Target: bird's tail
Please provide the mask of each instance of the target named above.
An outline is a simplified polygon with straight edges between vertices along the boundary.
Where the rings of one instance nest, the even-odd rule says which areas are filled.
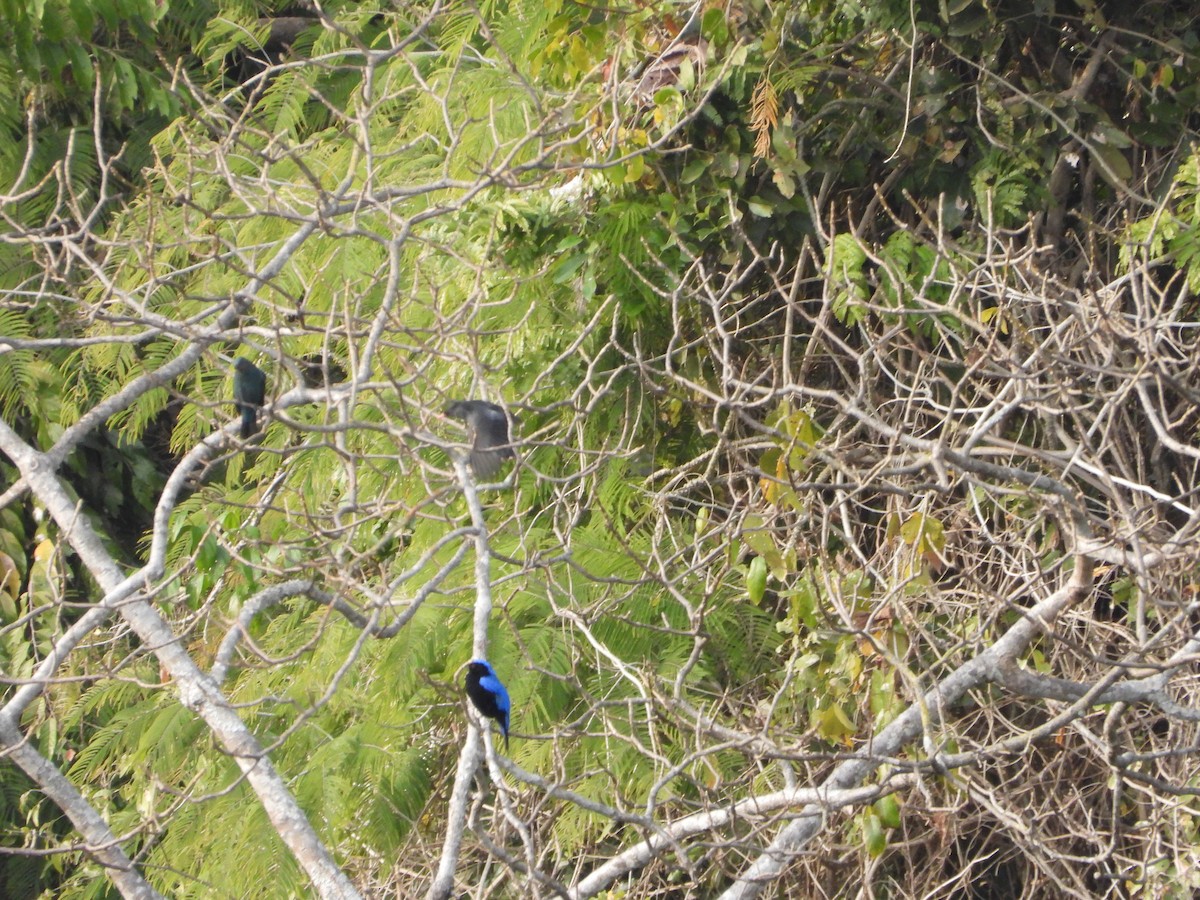
[[[247,405],[243,405],[241,409],[241,424],[240,435],[243,440],[247,440],[253,436],[257,429],[257,417],[256,410],[251,406]]]
[[[487,479],[497,474],[501,469],[503,457],[501,453],[491,450],[475,450],[470,453],[471,468],[477,477]]]

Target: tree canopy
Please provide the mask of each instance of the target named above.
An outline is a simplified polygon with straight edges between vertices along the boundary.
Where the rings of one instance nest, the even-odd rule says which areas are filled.
[[[0,892],[12,898],[598,896],[1190,897],[1197,887],[1198,760],[1200,316],[1200,38],[1192,4],[992,0],[670,2],[334,3],[9,0],[0,8],[14,35],[0,57],[0,393]],[[511,747],[465,701],[466,663],[486,658],[511,696]],[[452,404],[468,398],[500,406],[513,447],[484,465],[469,452],[481,425]],[[238,357],[268,373],[259,433],[243,439],[233,380]]]

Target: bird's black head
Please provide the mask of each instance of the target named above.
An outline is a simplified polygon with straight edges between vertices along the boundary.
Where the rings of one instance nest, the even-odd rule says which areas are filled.
[[[489,663],[479,660],[473,660],[467,665],[468,675],[480,678],[490,675],[495,675]]]
[[[247,374],[254,371],[256,367],[247,357],[237,357],[234,363],[234,367],[239,373]]]

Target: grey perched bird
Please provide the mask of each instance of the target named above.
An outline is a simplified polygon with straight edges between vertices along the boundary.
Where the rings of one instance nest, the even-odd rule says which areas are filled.
[[[248,440],[258,429],[258,411],[265,401],[266,385],[266,374],[245,357],[238,357],[234,364],[235,372],[233,382],[233,390],[235,403],[241,415],[241,439]]]
[[[445,409],[445,415],[466,421],[472,446],[469,456],[471,466],[477,477],[490,478],[500,470],[503,460],[514,458],[514,452],[511,446],[508,418],[503,408],[496,404],[478,400],[458,400],[450,403]]]

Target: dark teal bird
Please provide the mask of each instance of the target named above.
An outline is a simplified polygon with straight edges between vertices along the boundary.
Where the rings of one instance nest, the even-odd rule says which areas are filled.
[[[478,400],[458,400],[450,403],[445,409],[445,415],[466,421],[472,446],[469,456],[472,469],[478,477],[489,478],[498,473],[504,460],[514,458],[509,432],[509,421],[504,409],[497,404]]]
[[[509,745],[509,727],[511,703],[507,690],[488,662],[480,658],[468,663],[464,686],[466,693],[480,714],[497,721],[504,737],[506,753]]]
[[[258,412],[265,400],[266,388],[266,374],[246,358],[240,357],[235,360],[234,366],[235,370],[233,382],[234,399],[241,416],[241,424],[240,435],[243,440],[248,440],[258,429]]]

